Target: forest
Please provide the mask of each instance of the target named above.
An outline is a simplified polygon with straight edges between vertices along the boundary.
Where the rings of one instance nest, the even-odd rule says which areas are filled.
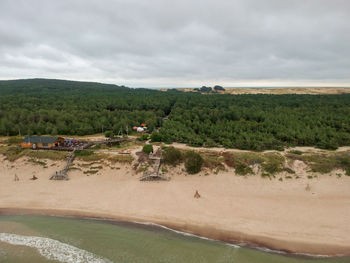
[[[269,149],[280,149],[290,146],[314,146],[327,149],[335,149],[340,146],[350,146],[350,94],[334,95],[269,95],[257,94],[241,95],[219,94],[203,94],[196,92],[183,92],[175,90],[161,91],[149,89],[135,89],[109,84],[42,79],[0,81],[0,136],[27,135],[86,135],[107,132],[117,134],[120,130],[125,131],[146,122],[150,132],[158,135],[152,137],[165,143],[180,142],[195,146],[205,146],[210,147],[219,146],[259,151]],[[168,120],[164,121],[163,116],[168,116]]]

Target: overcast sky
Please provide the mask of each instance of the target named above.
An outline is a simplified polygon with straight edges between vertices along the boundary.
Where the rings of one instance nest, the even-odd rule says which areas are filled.
[[[133,87],[161,87],[196,86],[220,84],[226,86],[272,86],[341,85],[350,86],[350,0],[167,0],[0,0],[0,79],[34,78],[38,77],[96,81],[127,85]]]

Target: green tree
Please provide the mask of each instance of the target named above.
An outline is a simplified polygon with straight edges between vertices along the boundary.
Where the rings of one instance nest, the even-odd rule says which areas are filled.
[[[152,142],[160,142],[162,141],[162,137],[159,132],[154,132],[151,134],[151,138]]]

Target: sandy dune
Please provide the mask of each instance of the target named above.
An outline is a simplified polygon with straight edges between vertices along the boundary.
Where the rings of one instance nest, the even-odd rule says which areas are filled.
[[[63,166],[63,162],[46,161],[48,168],[29,163],[23,158],[11,163],[1,157],[0,162],[0,208],[35,209],[51,214],[79,215],[152,222],[201,235],[228,241],[257,243],[272,248],[304,253],[323,254],[350,254],[350,177],[343,176],[339,179],[335,176],[322,175],[313,179],[302,178],[282,181],[263,179],[258,176],[243,177],[234,175],[232,170],[215,175],[181,175],[181,168],[174,169],[168,174],[173,178],[168,182],[139,182],[139,176],[128,165],[116,164],[112,167],[106,167],[96,174],[88,176],[79,170],[70,171],[70,181],[49,181],[50,175]],[[192,197],[197,189],[202,196],[198,200]],[[29,180],[34,173],[39,179],[34,181]],[[14,174],[18,175],[20,181],[14,182]],[[300,173],[304,172],[304,167],[300,166]],[[306,191],[307,183],[311,189]]]
[[[224,92],[219,92],[222,94],[278,94],[310,94],[312,95],[321,94],[325,95],[330,94],[343,94],[350,93],[350,88],[340,87],[285,87],[283,88],[226,88]],[[179,88],[176,90],[188,92],[193,91],[193,89],[185,88]],[[162,89],[162,91],[166,91],[168,89]]]

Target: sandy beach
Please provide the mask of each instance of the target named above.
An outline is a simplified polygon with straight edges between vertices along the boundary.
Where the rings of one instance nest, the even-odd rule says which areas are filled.
[[[234,243],[243,243],[291,252],[328,255],[339,255],[350,254],[350,177],[344,176],[340,177],[324,175],[311,179],[303,178],[283,181],[264,179],[259,176],[236,176],[232,170],[224,171],[216,175],[212,174],[186,175],[181,172],[181,167],[170,171],[171,180],[167,182],[139,182],[140,175],[135,173],[129,165],[116,163],[113,167],[105,167],[96,174],[88,176],[79,170],[71,170],[69,181],[49,181],[50,175],[63,166],[64,162],[47,160],[47,168],[27,162],[25,157],[11,163],[1,156],[0,169],[0,206],[2,213],[30,213],[73,216],[82,216],[155,223],[190,233]],[[202,197],[197,200],[193,197],[197,189]],[[39,180],[29,180],[34,173]],[[304,190],[307,184],[311,185],[309,191]],[[19,181],[14,181],[15,173],[19,177]]]

